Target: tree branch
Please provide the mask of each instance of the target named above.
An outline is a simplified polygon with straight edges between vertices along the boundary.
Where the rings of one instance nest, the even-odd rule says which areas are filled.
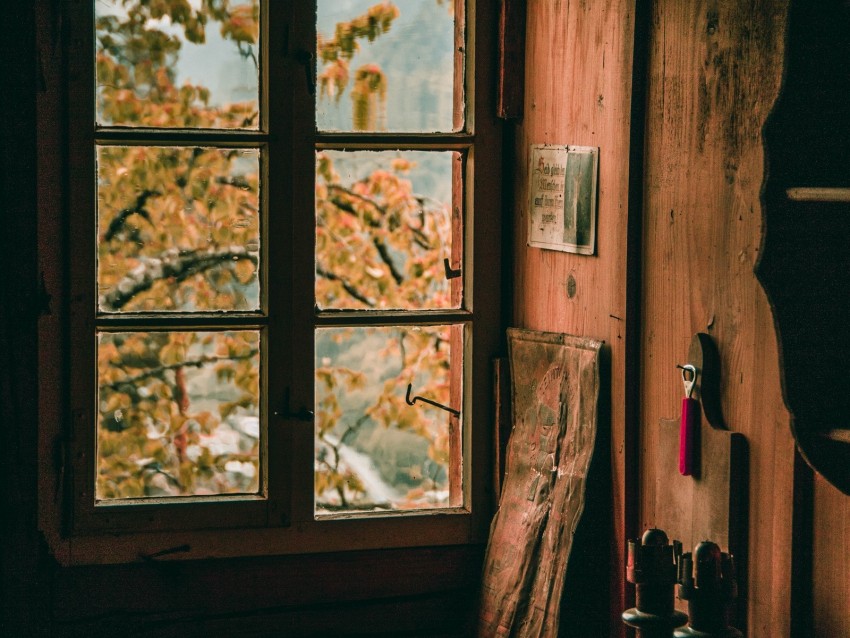
[[[142,264],[125,275],[112,290],[100,298],[101,307],[107,311],[119,310],[137,295],[151,288],[156,281],[169,278],[179,283],[196,274],[222,264],[249,258],[256,266],[258,262],[256,256],[250,253],[244,247],[232,246],[222,250],[213,248],[205,252],[178,252],[173,250],[166,252],[162,258],[141,258]]]
[[[387,266],[395,282],[400,285],[404,280],[404,276],[398,269],[394,262],[384,241],[380,237],[372,236],[372,242],[382,260]],[[373,200],[364,196],[358,194],[344,187],[334,184],[329,184],[327,187],[329,191],[338,191],[371,206],[382,215],[386,215],[386,208],[381,206]],[[358,216],[353,206],[340,198],[334,197],[327,200],[340,210],[354,216]],[[369,221],[363,220],[372,228],[379,228],[381,223],[374,219]]]
[[[140,381],[152,377],[156,377],[161,375],[168,370],[173,370],[184,367],[195,367],[199,368],[210,363],[216,363],[226,361],[234,361],[250,359],[258,354],[259,349],[251,349],[246,353],[241,355],[223,356],[205,356],[176,363],[155,367],[135,375],[101,386],[101,389],[105,389],[118,390],[121,386],[129,384],[133,385]]]
[[[358,200],[371,206],[384,216],[386,213],[386,208],[380,205],[372,199],[357,193],[349,189],[337,184],[328,184],[327,187],[328,191],[336,191],[344,194]]]
[[[317,265],[316,268],[316,273],[321,276],[330,281],[338,281],[346,292],[355,299],[370,307],[374,307],[376,303],[375,301],[367,297],[344,278],[336,274],[326,270]]]
[[[148,212],[145,208],[146,203],[149,198],[161,195],[158,191],[147,189],[138,194],[135,204],[131,207],[123,209],[112,219],[104,236],[104,241],[109,242],[122,231],[129,215],[138,214],[150,224],[152,224],[150,216]]]
[[[391,275],[398,286],[404,282],[404,276],[399,272],[393,261],[386,244],[379,237],[373,237],[372,242],[381,258],[387,266]]]

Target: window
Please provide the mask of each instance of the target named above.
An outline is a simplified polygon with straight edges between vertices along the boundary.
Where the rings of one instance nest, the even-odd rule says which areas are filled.
[[[486,535],[490,408],[489,360],[499,339],[499,220],[497,135],[477,85],[488,78],[489,56],[477,56],[476,38],[492,20],[461,0],[262,2],[258,0],[98,0],[69,14],[73,36],[69,60],[69,398],[71,417],[65,485],[72,505],[64,526],[81,562],[120,561],[157,553],[171,545],[198,557],[470,542]]]

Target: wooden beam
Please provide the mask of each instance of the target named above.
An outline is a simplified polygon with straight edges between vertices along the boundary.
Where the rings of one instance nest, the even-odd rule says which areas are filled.
[[[786,189],[786,194],[789,200],[803,202],[838,202],[845,203],[850,202],[850,188],[809,187],[795,187]]]
[[[502,0],[499,19],[499,59],[497,116],[503,119],[514,119],[521,118],[523,114],[524,86],[526,10],[526,0]]]

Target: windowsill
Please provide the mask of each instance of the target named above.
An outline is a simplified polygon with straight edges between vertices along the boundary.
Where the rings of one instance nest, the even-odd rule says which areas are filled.
[[[473,524],[471,513],[432,513],[427,517],[400,518],[396,517],[313,521],[294,524],[288,528],[217,529],[176,532],[102,534],[62,537],[54,530],[44,532],[51,551],[62,566],[117,564],[138,562],[270,556],[294,554],[479,544],[486,542],[486,533],[475,533],[484,526]]]

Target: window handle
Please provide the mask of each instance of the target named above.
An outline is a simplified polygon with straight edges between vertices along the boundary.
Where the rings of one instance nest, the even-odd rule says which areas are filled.
[[[312,422],[315,416],[313,411],[310,410],[303,406],[297,411],[290,410],[290,400],[289,398],[290,392],[288,387],[284,394],[283,400],[279,409],[273,411],[274,416],[290,420],[295,420],[308,422]]]
[[[296,412],[289,411],[281,412],[282,411],[275,412],[276,415],[287,419],[308,422],[314,421],[314,412],[302,406],[300,410]]]
[[[307,88],[310,95],[315,95],[316,89],[316,83],[314,69],[314,54],[304,49],[301,49],[295,52],[295,60],[304,66],[304,67],[307,84]]]

